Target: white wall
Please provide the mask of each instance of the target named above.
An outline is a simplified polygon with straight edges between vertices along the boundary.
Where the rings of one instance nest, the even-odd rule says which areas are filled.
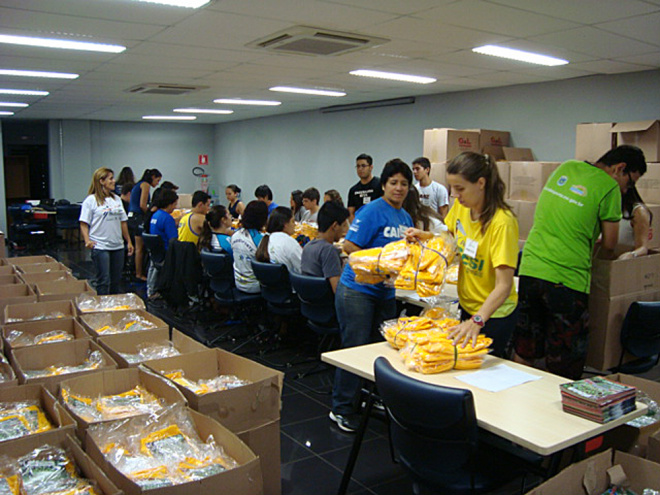
[[[82,200],[86,196],[93,171],[100,166],[112,168],[117,176],[123,166],[131,166],[138,179],[146,168],[158,168],[163,174],[163,180],[172,181],[180,187],[180,192],[191,192],[198,187],[198,180],[190,172],[198,164],[198,154],[209,154],[209,163],[213,164],[214,145],[213,140],[214,130],[212,125],[192,125],[148,123],[107,122],[76,120],[50,121],[49,138],[51,196],[57,199],[64,198],[74,201]]]
[[[243,190],[243,200],[252,200],[255,187],[265,182],[273,189],[276,202],[288,205],[289,191],[314,185],[322,192],[335,187],[345,199],[349,187],[357,181],[353,159],[363,151],[374,156],[375,170],[379,171],[388,159],[399,157],[408,162],[422,154],[423,129],[433,127],[486,128],[512,131],[513,146],[532,148],[538,160],[559,161],[572,158],[575,147],[575,125],[581,122],[628,121],[660,118],[660,70],[644,72],[591,77],[529,85],[523,85],[419,97],[414,105],[326,114],[315,111],[217,125],[215,129],[215,160],[213,165],[219,184],[237,183]]]
[[[4,151],[0,155],[0,229],[5,235],[6,238],[8,234],[7,227],[8,225],[6,211],[7,213],[6,202],[5,185],[4,162]],[[3,145],[2,123],[0,120],[0,150],[4,150]],[[3,252],[0,252],[0,257],[5,257],[7,253]]]

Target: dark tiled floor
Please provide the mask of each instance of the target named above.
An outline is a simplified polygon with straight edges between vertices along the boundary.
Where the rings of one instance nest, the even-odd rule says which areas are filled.
[[[328,418],[333,369],[298,379],[296,375],[310,368],[310,364],[295,364],[305,357],[313,357],[315,342],[306,331],[302,322],[291,322],[287,336],[283,340],[273,339],[274,332],[266,333],[266,338],[244,344],[252,332],[241,325],[224,327],[220,314],[208,311],[198,316],[198,323],[188,315],[178,315],[166,308],[149,306],[151,311],[167,321],[172,326],[206,343],[220,335],[227,333],[234,338],[219,339],[216,344],[231,351],[241,346],[237,353],[269,366],[277,367],[285,372],[281,429],[282,475],[282,495],[313,494],[319,495],[336,493],[354,436],[339,430]],[[412,493],[411,485],[402,468],[391,461],[386,428],[382,421],[372,418],[349,488],[349,493],[369,495],[403,495]],[[92,268],[88,254],[76,249],[61,249],[51,253],[70,267],[77,278],[91,278]],[[497,491],[501,495],[519,493],[520,485],[516,481]],[[660,366],[641,376],[660,382]],[[126,289],[144,295],[144,284],[127,284]],[[264,318],[262,324],[269,325]]]

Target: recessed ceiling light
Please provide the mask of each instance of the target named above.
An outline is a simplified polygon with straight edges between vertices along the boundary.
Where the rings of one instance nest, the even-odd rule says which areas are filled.
[[[33,96],[48,96],[49,92],[45,91],[35,90],[29,90],[7,89],[0,89],[0,94],[14,95]]]
[[[9,116],[14,115],[14,112],[8,111],[0,111],[0,116]]]
[[[190,113],[211,114],[231,114],[235,112],[232,110],[210,109],[196,108],[179,108],[172,111],[182,113]]]
[[[569,61],[535,53],[492,45],[484,45],[484,46],[473,48],[472,51],[477,53],[515,60],[530,63],[547,66],[556,66],[568,64]]]
[[[325,96],[337,97],[341,97],[346,96],[345,92],[338,91],[324,90],[308,88],[304,88],[281,86],[276,86],[268,89],[271,91],[314,95]]]
[[[422,84],[429,84],[437,81],[437,79],[429,77],[419,76],[404,74],[361,69],[359,70],[350,71],[351,75],[384,79],[408,82]]]
[[[209,3],[211,0],[136,0],[139,1],[149,3],[159,4],[171,6],[190,8],[199,8]]]
[[[112,53],[120,53],[126,50],[125,46],[105,44],[90,42],[43,38],[22,36],[4,35],[0,34],[0,43],[20,45],[64,49],[90,51]]]
[[[259,100],[254,100],[232,99],[215,99],[214,103],[222,104],[237,105],[244,105],[267,106],[276,106],[281,105],[281,101]]]
[[[39,71],[21,70],[5,69],[0,69],[0,75],[10,76],[25,77],[53,78],[60,79],[76,79],[80,76],[78,74],[68,73],[51,72]]]
[[[29,106],[29,105],[25,103],[9,102],[0,102],[0,107],[9,107],[24,108]]]
[[[193,116],[171,116],[147,115],[148,116],[143,116],[142,119],[147,120],[172,120],[189,121],[196,120],[197,117]]]

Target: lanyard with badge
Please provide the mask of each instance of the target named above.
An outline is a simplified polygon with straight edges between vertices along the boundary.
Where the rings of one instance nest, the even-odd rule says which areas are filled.
[[[456,230],[462,234],[465,238],[465,244],[463,254],[472,258],[477,258],[478,242],[475,240],[467,237],[467,235],[460,220],[461,219],[457,219]]]

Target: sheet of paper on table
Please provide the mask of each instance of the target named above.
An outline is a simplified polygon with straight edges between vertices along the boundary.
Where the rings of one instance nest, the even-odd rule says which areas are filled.
[[[501,364],[496,366],[456,377],[459,380],[487,391],[498,392],[528,382],[537,380],[542,377],[527,373],[515,369],[505,364]]]

